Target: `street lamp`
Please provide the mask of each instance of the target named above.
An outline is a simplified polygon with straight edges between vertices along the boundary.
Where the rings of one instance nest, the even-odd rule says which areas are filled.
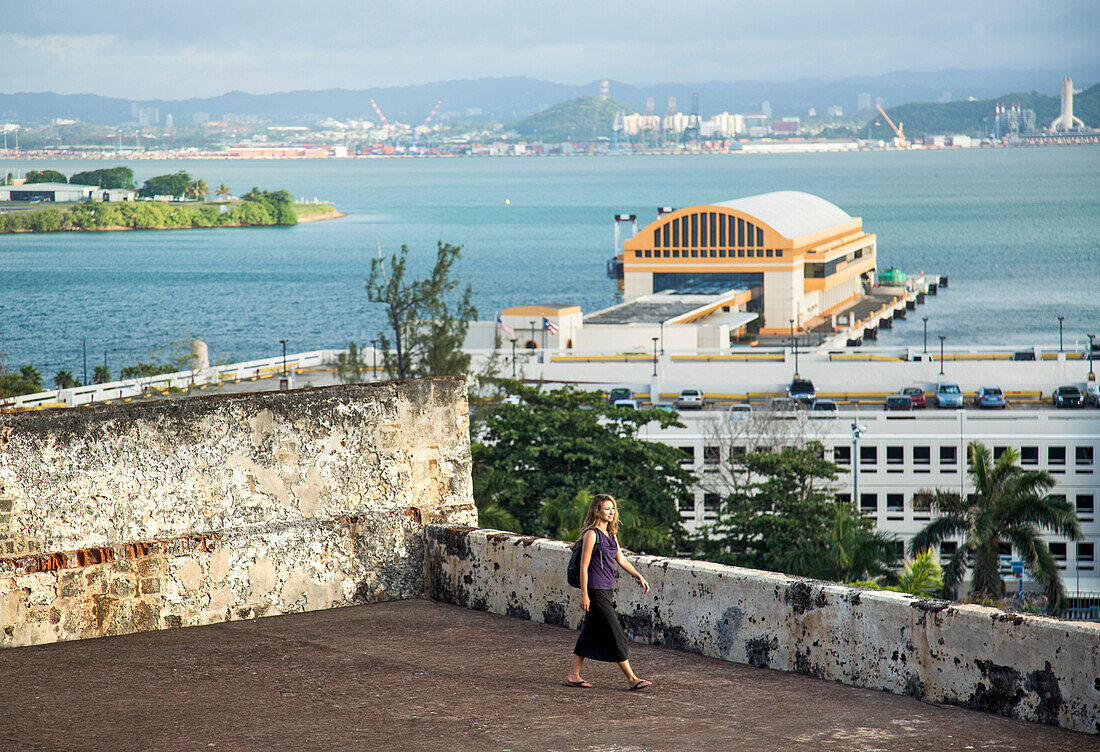
[[[537,347],[535,340],[535,320],[530,320],[531,335],[531,339],[532,347]]]
[[[288,340],[286,339],[281,339],[280,342],[282,345],[282,374],[285,378],[286,374],[286,347]]]
[[[926,315],[923,319],[924,333],[924,351],[925,360],[927,360],[927,324],[929,319]]]
[[[794,378],[798,378],[798,357],[797,340],[795,339],[794,328],[794,319],[790,319],[791,335],[791,339],[794,357]]]
[[[940,375],[943,376],[944,374],[943,362],[944,352],[944,345],[945,335],[938,335],[940,342]]]
[[[663,336],[663,329],[664,323],[663,319],[660,323],[660,353],[662,357],[664,355]]]
[[[87,357],[86,342],[86,338],[82,340],[83,356],[83,384],[86,385],[88,384],[87,371]]]
[[[1093,357],[1094,349],[1093,342],[1095,335],[1093,334],[1088,334],[1087,336],[1089,340],[1089,366],[1088,382],[1095,382],[1096,378],[1093,368]]]
[[[1063,352],[1063,325],[1064,315],[1058,315],[1057,317],[1059,324],[1059,352]]]
[[[372,349],[372,380],[377,381],[377,339],[371,339]]]
[[[861,425],[854,419],[851,425],[853,450],[852,451],[853,493],[853,503],[855,508],[859,509],[858,475],[859,471],[859,439],[867,430],[865,425]]]
[[[653,345],[653,376],[656,377],[657,375],[657,347],[658,337],[652,337]]]
[[[512,349],[512,377],[514,381],[516,378],[516,338],[510,338]]]

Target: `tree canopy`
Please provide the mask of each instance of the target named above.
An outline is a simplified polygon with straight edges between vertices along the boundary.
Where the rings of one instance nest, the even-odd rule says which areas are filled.
[[[76,173],[68,180],[72,184],[97,186],[110,189],[135,189],[134,174],[131,168],[123,166],[100,169]]]
[[[472,290],[468,285],[460,298],[452,299],[459,282],[453,277],[454,268],[461,256],[461,247],[441,242],[437,244],[436,263],[427,279],[407,281],[405,277],[409,250],[405,244],[387,260],[380,257],[372,260],[371,271],[366,286],[369,301],[384,305],[386,328],[378,333],[386,373],[394,378],[466,374],[470,359],[462,349],[470,320],[476,319],[477,312],[472,302]]]
[[[139,196],[145,197],[164,196],[181,197],[185,195],[192,183],[192,177],[185,171],[180,171],[172,174],[157,176],[147,179],[142,187],[138,192]]]
[[[624,101],[612,98],[604,99],[598,96],[588,96],[573,99],[560,103],[524,119],[515,125],[516,131],[525,136],[536,136],[551,140],[589,141],[599,137],[609,137],[617,113],[631,114],[635,109]]]
[[[1001,544],[1009,545],[1024,567],[1045,588],[1048,612],[1056,615],[1064,605],[1064,590],[1059,571],[1047,544],[1040,536],[1040,531],[1047,530],[1071,540],[1082,540],[1082,533],[1074,510],[1065,498],[1047,495],[1056,483],[1047,471],[1026,471],[1018,464],[1019,453],[1009,446],[994,463],[988,447],[977,441],[969,445],[968,473],[976,489],[965,497],[948,490],[926,490],[914,495],[914,504],[927,504],[936,515],[910,542],[911,552],[915,553],[955,538],[962,539],[944,569],[944,589],[954,597],[967,572],[971,572],[971,588],[974,593],[997,599],[1004,597],[1005,587],[1000,572]]]
[[[49,169],[43,170],[31,170],[26,173],[26,184],[45,183],[67,183],[68,180],[64,174],[55,170]]]
[[[569,388],[547,391],[504,380],[501,387],[513,397],[491,407],[474,439],[472,450],[475,497],[481,507],[488,505],[514,516],[522,532],[568,538],[577,532],[585,494],[608,493],[616,497],[623,523],[622,538],[626,546],[656,554],[670,554],[682,549],[684,538],[678,504],[691,498],[692,474],[681,466],[682,453],[675,447],[638,438],[638,429],[647,423],[675,424],[676,417],[662,411],[635,411],[608,406],[602,394]]]

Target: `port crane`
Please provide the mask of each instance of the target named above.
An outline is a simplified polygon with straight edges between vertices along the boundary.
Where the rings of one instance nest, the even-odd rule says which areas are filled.
[[[372,107],[380,119],[382,124],[383,128],[389,129],[391,126],[387,119],[379,107],[376,103],[375,100],[371,99],[370,103]]]
[[[421,125],[420,128],[426,128],[434,117],[438,111],[442,103],[442,100],[438,100],[435,105]]]
[[[908,148],[908,143],[903,132],[903,123],[899,122],[896,126],[883,109],[881,105],[876,104],[876,108],[896,135],[895,144],[900,148]]]

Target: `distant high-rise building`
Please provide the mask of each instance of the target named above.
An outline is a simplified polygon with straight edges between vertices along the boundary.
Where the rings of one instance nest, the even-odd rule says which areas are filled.
[[[607,100],[609,97],[609,79],[603,79],[600,84],[600,96],[602,100]]]
[[[881,106],[885,106],[885,102],[883,97],[879,96],[881,97],[875,97],[874,101],[874,105],[877,107]]]
[[[769,100],[764,100],[761,105],[761,112],[769,118],[771,117],[772,113],[772,108]]]
[[[648,116],[652,116],[655,111],[655,103],[653,97],[647,97],[646,102],[645,114]]]
[[[827,109],[827,116],[830,118],[839,118],[844,116],[843,107],[839,105],[830,105]]]
[[[174,125],[174,116],[170,113],[165,116],[165,124],[166,128],[171,129]]]
[[[858,94],[858,110],[863,111],[871,109],[871,95],[865,92]]]
[[[816,116],[816,109],[815,107],[811,105],[808,109],[807,116],[811,118],[817,117]]]

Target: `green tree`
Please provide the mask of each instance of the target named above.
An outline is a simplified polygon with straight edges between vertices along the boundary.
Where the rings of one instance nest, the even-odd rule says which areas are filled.
[[[5,372],[0,368],[0,399],[43,391],[42,374],[32,365],[23,365],[18,372]]]
[[[101,365],[97,365],[94,369],[92,382],[96,384],[103,384],[108,383],[112,380],[109,369],[105,366]]]
[[[227,199],[232,196],[232,192],[230,188],[225,182],[218,185],[215,192],[218,197]]]
[[[31,170],[26,173],[26,184],[39,183],[67,183],[68,180],[64,174],[55,170],[49,169],[44,170]]]
[[[940,489],[923,491],[914,495],[914,504],[928,504],[936,515],[910,542],[910,552],[921,551],[958,536],[962,540],[944,570],[944,588],[953,598],[968,570],[971,574],[971,590],[977,594],[999,599],[1004,596],[1005,586],[1000,574],[1000,548],[1002,543],[1009,544],[1026,569],[1045,589],[1049,613],[1058,614],[1064,605],[1064,587],[1056,564],[1047,544],[1040,536],[1040,531],[1046,530],[1074,541],[1082,540],[1082,532],[1074,510],[1065,498],[1047,495],[1056,483],[1046,471],[1025,471],[1018,465],[1019,453],[1009,446],[995,463],[988,448],[979,441],[969,444],[968,473],[974,486],[974,492],[964,497],[955,492]]]
[[[885,573],[896,559],[893,541],[874,530],[873,522],[835,500],[836,466],[823,458],[823,448],[819,442],[811,441],[803,446],[784,446],[774,451],[764,449],[734,457],[732,462],[743,479],[724,500],[721,515],[709,544],[709,558],[723,563],[840,581],[860,580]]]
[[[123,166],[101,169],[75,173],[69,180],[70,184],[98,186],[102,188],[119,189],[135,189],[134,173],[131,168]]]
[[[370,370],[368,364],[364,361],[359,348],[353,340],[349,345],[346,353],[337,354],[336,370],[337,378],[344,383],[358,383],[364,381],[363,375]]]
[[[287,190],[273,191],[261,191],[256,187],[254,187],[242,197],[246,206],[251,203],[263,207],[271,217],[269,224],[286,225],[292,225],[297,224],[297,216],[293,204],[293,197]]]
[[[209,194],[209,186],[203,179],[198,179],[190,183],[185,192],[186,196],[200,201],[205,199]]]
[[[177,173],[153,177],[147,180],[138,192],[138,196],[147,197],[162,196],[181,197],[185,195],[192,184],[192,178],[185,170]]]
[[[461,298],[454,302],[450,301],[458,283],[453,277],[454,268],[461,255],[461,246],[438,242],[436,262],[428,279],[406,281],[405,276],[409,246],[404,245],[387,261],[380,257],[372,260],[370,276],[366,284],[369,301],[384,304],[387,328],[378,334],[386,372],[393,378],[465,374],[469,367],[470,357],[461,350],[470,321],[476,318],[477,312],[472,303],[472,290],[468,285]]]
[[[922,596],[929,596],[934,595],[941,591],[943,586],[943,569],[929,548],[918,553],[906,563],[898,578],[897,589],[901,592]]]
[[[472,448],[475,499],[500,506],[515,517],[524,531],[544,535],[567,536],[575,532],[581,493],[610,493],[618,500],[624,524],[636,532],[623,528],[624,545],[654,553],[675,553],[684,541],[678,503],[689,498],[694,477],[679,464],[683,454],[672,446],[638,439],[638,428],[654,421],[666,426],[677,423],[674,415],[658,411],[634,411],[608,406],[601,394],[568,388],[545,391],[512,382],[501,382],[505,391],[519,399],[502,401],[486,417]]]
[[[57,389],[66,389],[79,385],[71,372],[65,369],[60,369],[54,377],[54,383]]]

